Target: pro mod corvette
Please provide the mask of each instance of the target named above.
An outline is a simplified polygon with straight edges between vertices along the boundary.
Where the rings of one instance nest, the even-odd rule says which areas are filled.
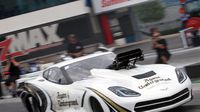
[[[107,52],[97,53],[66,61],[56,64],[42,71],[33,74],[28,76],[38,76],[36,77],[29,77],[18,80],[19,84],[19,90],[21,90],[20,96],[25,106],[29,112],[147,112],[157,112],[174,108],[188,102],[192,99],[191,89],[191,82],[186,73],[172,66],[168,65],[155,64],[151,65],[135,65],[136,61],[143,60],[143,55],[141,49],[137,49],[116,55],[111,52]]]

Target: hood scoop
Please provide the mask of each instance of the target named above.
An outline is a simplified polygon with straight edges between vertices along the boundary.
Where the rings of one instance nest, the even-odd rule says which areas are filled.
[[[152,71],[142,74],[134,76],[131,76],[137,79],[142,79],[154,76],[155,75],[157,74],[153,71]]]

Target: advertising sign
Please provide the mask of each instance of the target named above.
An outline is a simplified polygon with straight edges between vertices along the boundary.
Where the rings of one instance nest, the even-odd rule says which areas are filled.
[[[54,24],[48,25],[42,27],[38,26],[37,28],[29,29],[25,30],[21,32],[17,32],[10,35],[8,35],[4,37],[4,41],[0,41],[0,60],[2,61],[6,61],[8,50],[12,57],[17,57],[18,61],[23,61],[31,59],[34,59],[54,54],[65,51],[67,50],[66,45],[67,47],[67,39],[66,41],[67,36],[71,34],[75,34],[80,42],[84,45],[86,45],[93,44],[96,39],[93,34],[92,29],[88,15],[83,17],[81,17],[68,21],[58,21],[58,22]]]
[[[122,8],[128,6],[129,6],[140,3],[147,1],[149,0],[95,0],[91,2],[93,2],[93,7],[96,14],[97,14],[113,10],[120,8]]]

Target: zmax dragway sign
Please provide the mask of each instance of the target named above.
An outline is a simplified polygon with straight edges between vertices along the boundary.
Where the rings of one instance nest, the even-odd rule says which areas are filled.
[[[149,0],[94,0],[92,1],[94,10],[96,14],[97,14],[113,10],[124,7],[129,6],[143,2],[147,1]]]

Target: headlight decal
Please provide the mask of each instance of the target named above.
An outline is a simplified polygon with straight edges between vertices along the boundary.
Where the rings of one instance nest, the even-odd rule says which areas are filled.
[[[111,91],[118,96],[123,97],[136,97],[141,96],[141,94],[130,89],[123,87],[117,86],[114,86],[110,87],[107,89]]]
[[[177,78],[180,84],[181,83],[182,85],[183,81],[184,83],[187,78],[187,74],[183,71],[179,69],[175,69],[175,73],[176,71]]]
[[[101,98],[102,98],[105,103],[111,106],[112,106],[112,108],[118,112],[131,112],[131,111],[119,105],[103,94],[96,90],[91,88],[87,88],[91,90]]]

